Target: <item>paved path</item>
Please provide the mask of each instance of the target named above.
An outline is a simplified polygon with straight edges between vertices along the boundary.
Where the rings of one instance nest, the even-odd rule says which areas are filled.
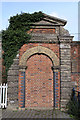
[[[2,109],[0,109],[0,120],[2,119]]]
[[[59,118],[67,118],[65,119],[67,120],[74,120],[70,118],[68,114],[65,113],[60,111],[61,110],[26,110],[20,111],[22,110],[17,110],[13,111],[9,110],[5,109],[7,110],[3,110],[2,113],[2,118],[39,118],[43,118],[43,120],[46,118],[58,118],[58,119],[59,120]],[[9,120],[7,119],[2,119],[5,120]],[[23,120],[25,119],[21,119]]]

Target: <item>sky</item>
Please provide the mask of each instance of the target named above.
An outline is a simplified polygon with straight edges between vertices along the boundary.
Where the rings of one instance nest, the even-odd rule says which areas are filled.
[[[24,2],[4,2],[6,1],[2,2],[4,1],[0,2],[0,9],[2,10],[1,13],[3,15],[0,15],[0,19],[2,22],[2,23],[0,22],[1,28],[0,26],[0,31],[4,29],[4,30],[8,27],[9,23],[9,21],[8,21],[11,15],[12,16],[13,16],[17,14],[17,13],[20,14],[21,12],[32,13],[42,11],[42,12],[52,16],[57,17],[62,19],[67,20],[67,23],[65,27],[64,28],[68,30],[73,37],[74,35],[74,40],[76,40],[77,42],[78,38],[78,2],[75,1],[75,2],[70,1],[72,2],[26,2],[28,1]]]

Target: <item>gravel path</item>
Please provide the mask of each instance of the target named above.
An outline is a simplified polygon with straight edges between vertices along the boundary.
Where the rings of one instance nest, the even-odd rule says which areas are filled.
[[[74,120],[70,118],[68,114],[65,113],[60,111],[61,110],[30,110],[32,109],[28,110],[14,110],[16,111],[4,109],[2,111],[2,117],[3,119],[1,120],[19,120],[17,119],[22,120],[29,120],[27,119],[32,118],[32,120],[35,118],[37,118],[35,120],[39,119],[40,118],[44,120],[47,118],[47,119],[50,118],[51,118],[51,120],[54,118],[56,119],[54,120],[59,120],[61,117],[61,120]],[[11,118],[16,118],[14,119],[9,119]]]
[[[2,119],[2,109],[0,109],[0,120]]]

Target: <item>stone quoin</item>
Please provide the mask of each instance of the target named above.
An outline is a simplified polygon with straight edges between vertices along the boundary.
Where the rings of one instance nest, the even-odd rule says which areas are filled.
[[[14,109],[14,107],[25,108],[38,108],[42,109],[43,108],[47,109],[47,108],[51,109],[53,108],[57,109],[66,110],[66,106],[70,98],[71,92],[72,92],[72,88],[75,87],[75,89],[80,90],[80,62],[80,42],[71,41],[73,40],[73,36],[70,36],[68,30],[64,29],[65,24],[66,26],[67,21],[54,17],[44,14],[45,17],[41,21],[33,23],[31,29],[27,32],[32,36],[28,44],[24,44],[20,49],[13,63],[9,69],[7,83],[8,81],[8,107],[12,106]]]

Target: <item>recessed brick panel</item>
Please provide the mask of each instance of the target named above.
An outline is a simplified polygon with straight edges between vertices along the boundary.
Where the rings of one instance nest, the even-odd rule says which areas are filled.
[[[33,32],[31,33],[43,33],[48,34],[52,34],[56,33],[56,32],[55,28],[45,28],[47,29],[43,28],[37,28],[35,29],[31,29],[27,32],[29,33]]]
[[[36,54],[32,56],[28,59],[27,63],[26,78],[25,82],[26,90],[25,95],[26,93],[25,102],[25,107],[52,107],[53,105],[53,72],[51,68],[52,64],[51,60],[45,55],[41,54],[40,55]]]

